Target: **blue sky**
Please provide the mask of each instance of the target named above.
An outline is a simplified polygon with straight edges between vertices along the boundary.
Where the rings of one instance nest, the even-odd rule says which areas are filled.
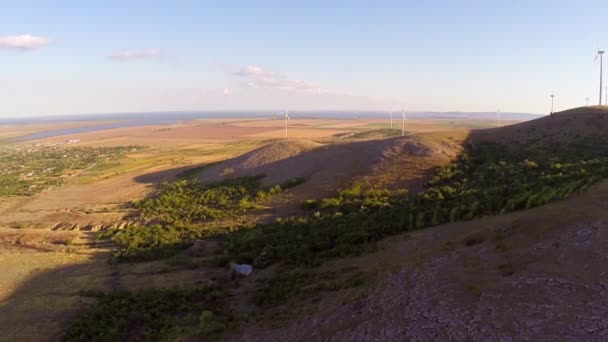
[[[608,48],[608,1],[261,1],[0,1],[0,117],[137,111],[267,109],[397,109],[447,111],[492,111],[546,113],[549,109],[549,94],[555,93],[557,110],[584,105],[587,96],[594,105],[598,103],[599,65],[593,61],[597,43]]]

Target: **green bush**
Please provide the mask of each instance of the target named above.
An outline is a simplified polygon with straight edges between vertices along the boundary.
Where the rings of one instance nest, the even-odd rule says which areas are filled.
[[[319,208],[319,205],[317,200],[311,199],[306,199],[302,204],[302,208],[306,210],[315,210]]]
[[[218,221],[241,216],[252,210],[260,207],[258,202],[268,199],[282,191],[281,186],[274,186],[267,189],[263,189],[260,181],[263,176],[247,177],[203,185],[192,179],[185,179],[163,184],[155,196],[133,203],[133,207],[140,210],[138,219],[139,223],[121,230],[113,230],[102,234],[99,238],[110,238],[123,246],[116,254],[121,261],[142,261],[168,257],[187,246],[193,240],[225,234],[231,228],[214,224]]]
[[[260,194],[261,189],[260,176],[256,177],[245,177],[233,180],[203,185],[195,180],[180,180],[175,182],[162,184],[160,190],[155,197],[146,199],[134,204],[141,212],[140,216],[141,220],[157,222],[162,224],[185,225],[206,222],[233,217],[241,215],[247,210],[253,208],[256,197],[267,197]]]

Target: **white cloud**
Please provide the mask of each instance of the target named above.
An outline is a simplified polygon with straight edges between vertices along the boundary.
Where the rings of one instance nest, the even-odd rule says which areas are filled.
[[[45,46],[49,44],[49,39],[43,37],[35,36],[28,34],[21,34],[23,35],[12,36],[8,36],[0,37],[0,48],[14,49],[21,50],[33,50]]]
[[[312,83],[295,79],[291,79],[285,76],[269,71],[263,69],[257,66],[246,66],[235,72],[232,74],[244,79],[244,84],[248,87],[256,89],[276,89],[290,92],[307,93],[321,95],[354,96],[352,93],[348,92],[325,89]]]
[[[127,50],[112,54],[107,57],[114,60],[126,61],[130,60],[153,59],[162,57],[162,52],[158,49],[146,49],[148,50],[136,51],[131,51]]]

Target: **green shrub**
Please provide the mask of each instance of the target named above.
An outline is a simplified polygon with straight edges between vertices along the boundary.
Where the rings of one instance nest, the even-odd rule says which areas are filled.
[[[333,208],[338,208],[342,203],[340,199],[338,198],[325,198],[321,201],[320,208],[324,209]]]
[[[134,203],[133,207],[140,210],[138,219],[139,224],[128,227],[122,230],[110,230],[99,235],[99,239],[110,238],[122,246],[121,250],[115,254],[120,260],[127,261],[143,261],[169,257],[173,255],[194,240],[224,234],[231,228],[213,224],[217,221],[242,216],[251,210],[260,208],[259,201],[265,200],[281,192],[282,188],[278,186],[274,186],[268,189],[262,189],[260,180],[262,176],[246,177],[220,182],[203,185],[192,179],[185,179],[163,184],[155,196]]]
[[[311,199],[306,199],[302,204],[302,208],[306,210],[314,210],[318,209],[318,205],[319,207],[317,200]]]

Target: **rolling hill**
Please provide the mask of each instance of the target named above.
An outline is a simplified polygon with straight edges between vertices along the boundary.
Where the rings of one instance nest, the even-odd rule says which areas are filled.
[[[559,112],[536,119],[498,128],[475,131],[471,136],[473,142],[492,142],[506,144],[511,144],[518,148],[524,146],[549,148],[555,144],[561,145],[577,143],[583,140],[600,139],[606,137],[608,130],[608,106],[595,106],[591,107],[581,107]]]
[[[366,340],[444,340],[467,341],[473,340],[604,341],[608,339],[608,272],[604,269],[608,259],[608,215],[604,205],[608,200],[608,181],[604,180],[586,192],[575,194],[565,199],[528,210],[441,225],[384,239],[378,252],[366,255],[336,259],[323,266],[324,270],[360,269],[377,276],[374,282],[362,292],[344,290],[326,297],[318,304],[312,304],[312,315],[301,309],[297,318],[280,325],[253,325],[244,331],[242,341],[293,340],[361,341]],[[608,107],[592,107],[575,109],[513,126],[472,132],[466,144],[502,144],[521,153],[537,156],[547,153],[546,158],[606,158],[607,146],[584,143],[602,141],[608,129]],[[514,181],[505,177],[506,184]]]
[[[264,175],[263,181],[268,185],[280,184],[292,179],[303,178],[307,181],[292,190],[294,194],[319,198],[330,194],[356,180],[374,182],[387,187],[408,187],[418,188],[426,173],[436,166],[443,165],[457,157],[460,151],[459,141],[444,140],[432,135],[414,135],[381,140],[369,140],[323,145],[304,140],[294,140],[274,142],[238,157],[211,167],[201,174],[200,179],[204,183],[244,176]]]

